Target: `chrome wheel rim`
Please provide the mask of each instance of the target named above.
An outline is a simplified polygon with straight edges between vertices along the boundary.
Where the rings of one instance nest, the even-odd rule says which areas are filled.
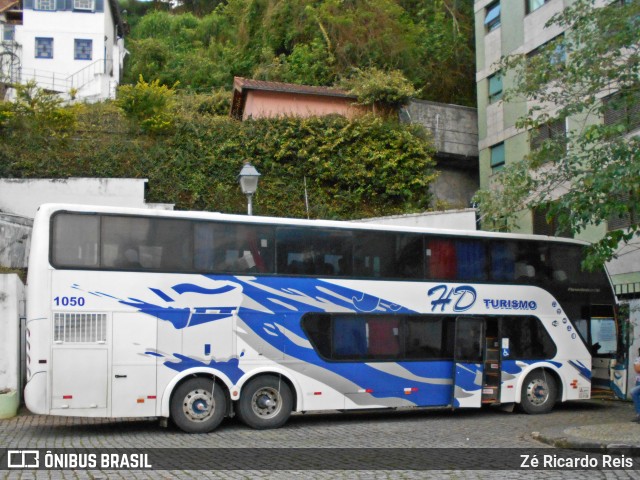
[[[269,387],[263,387],[254,393],[251,402],[252,411],[258,416],[266,419],[274,417],[278,415],[282,408],[282,400],[280,394],[276,389]]]
[[[528,384],[526,392],[526,396],[529,402],[533,405],[540,406],[547,402],[549,395],[549,391],[547,383],[542,379],[535,379]]]
[[[209,391],[202,389],[197,389],[188,393],[185,397],[183,404],[183,412],[188,419],[195,422],[202,422],[208,420],[213,415],[215,407],[215,403],[211,394]]]

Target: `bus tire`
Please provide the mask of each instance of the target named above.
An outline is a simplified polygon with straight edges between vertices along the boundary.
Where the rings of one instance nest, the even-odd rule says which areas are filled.
[[[523,411],[529,414],[542,414],[550,412],[555,404],[557,396],[557,390],[555,378],[551,373],[538,369],[528,374],[523,384],[521,395],[521,401],[520,405]]]
[[[227,399],[222,387],[211,378],[197,377],[188,380],[180,385],[175,391],[171,398],[170,411],[171,418],[178,428],[187,433],[209,433],[219,426],[223,419],[227,410]]]
[[[281,427],[286,422],[290,415],[293,407],[293,396],[287,383],[277,376],[269,375],[262,375],[251,380],[243,387],[238,406],[237,413],[242,422],[255,429],[265,429]]]

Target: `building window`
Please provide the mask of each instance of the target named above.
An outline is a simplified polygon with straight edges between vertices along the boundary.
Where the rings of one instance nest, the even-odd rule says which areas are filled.
[[[496,1],[487,6],[486,11],[485,19],[484,23],[487,31],[491,31],[497,29],[501,25],[500,14],[500,2]]]
[[[92,60],[92,39],[75,39],[74,52],[74,60]]]
[[[94,0],[74,0],[73,8],[76,10],[93,11],[94,9]]]
[[[500,72],[499,72],[489,77],[488,82],[489,82],[488,86],[489,90],[489,102],[493,103],[501,99],[503,91],[502,80],[502,76]]]
[[[526,0],[526,13],[528,14],[533,12],[540,8],[545,4],[549,2],[551,0]]]
[[[505,164],[505,150],[504,143],[500,143],[495,145],[490,148],[490,163],[493,173],[497,172],[503,169]]]
[[[625,132],[630,132],[640,127],[640,94],[636,92],[618,92],[603,98],[603,110],[604,124],[608,126],[613,125],[622,125]]]
[[[35,57],[43,59],[53,59],[53,38],[49,38],[35,37]]]
[[[566,148],[566,123],[565,119],[561,118],[540,126],[532,133],[530,143],[532,149],[537,149],[541,147],[545,141],[559,139],[562,143],[564,148]]]
[[[3,27],[2,34],[2,41],[7,42],[13,42],[15,39],[15,26],[13,25],[4,24],[2,27]]]
[[[632,226],[640,223],[640,210],[635,206],[639,204],[637,197],[635,201],[631,201],[631,195],[628,193],[621,195],[617,195],[619,200],[619,204],[628,206],[627,211],[612,215],[608,218],[607,225],[608,232],[617,230],[626,229]]]
[[[55,10],[55,0],[35,0],[35,4],[34,6],[36,10],[40,10],[53,11]]]
[[[548,218],[550,208],[549,204],[537,207],[533,211],[533,234],[570,238],[574,237],[570,231],[560,230],[558,221],[556,217]]]
[[[550,65],[554,65],[558,68],[562,68],[566,62],[567,55],[566,46],[564,42],[564,35],[562,34],[531,51],[527,54],[527,58],[533,58],[539,55],[544,54]]]

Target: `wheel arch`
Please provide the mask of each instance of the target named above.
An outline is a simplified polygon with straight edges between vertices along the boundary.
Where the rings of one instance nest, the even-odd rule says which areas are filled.
[[[250,381],[261,376],[273,376],[281,378],[289,387],[293,396],[293,411],[299,411],[303,410],[301,390],[298,384],[289,375],[282,371],[277,369],[260,369],[244,376],[240,380],[233,388],[232,391],[237,391],[237,395],[232,394],[231,399],[235,401],[239,400],[242,394],[242,391],[245,385]]]
[[[564,388],[564,384],[561,373],[556,366],[547,362],[530,365],[528,369],[524,369],[519,376],[518,381],[516,386],[518,394],[516,396],[515,400],[517,404],[521,403],[521,398],[520,394],[524,385],[525,379],[533,372],[538,371],[542,371],[546,374],[552,375],[555,381],[557,390],[556,402],[562,402],[566,401],[566,393]]]
[[[227,375],[217,370],[198,368],[192,368],[184,371],[172,378],[163,391],[162,398],[160,405],[160,409],[159,416],[169,418],[170,416],[170,405],[173,394],[178,387],[190,378],[199,377],[209,378],[216,381],[217,384],[223,387],[228,400],[229,408],[231,408],[231,400],[230,392],[233,384]]]

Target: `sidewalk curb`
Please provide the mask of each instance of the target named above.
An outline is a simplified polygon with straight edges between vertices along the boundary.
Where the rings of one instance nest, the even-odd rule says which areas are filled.
[[[558,429],[556,430],[549,430],[546,432],[532,432],[531,436],[533,439],[557,448],[585,451],[599,450],[603,453],[608,453],[623,454],[633,452],[637,454],[639,448],[633,445],[622,443],[608,443],[589,440],[585,440],[575,436],[567,435],[564,429]]]

